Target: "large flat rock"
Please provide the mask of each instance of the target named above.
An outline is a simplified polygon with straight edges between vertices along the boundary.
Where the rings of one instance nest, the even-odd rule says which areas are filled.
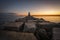
[[[11,23],[6,23],[0,26],[1,29],[12,30],[19,30],[19,29],[23,24],[23,22],[9,22]]]
[[[23,32],[24,31],[25,32],[33,32],[37,29],[36,28],[35,22],[26,22],[24,28]]]
[[[53,39],[56,40],[60,40],[60,28],[53,28]]]
[[[20,32],[8,31],[1,31],[0,29],[0,40],[37,40],[33,33],[28,33]]]
[[[12,27],[19,27],[24,23],[22,22],[10,22],[12,23],[7,23],[3,24],[3,26]]]
[[[37,40],[33,33],[19,33],[21,32],[17,33],[17,38],[20,40]]]
[[[29,28],[36,28],[35,23],[36,22],[26,22],[25,25]]]

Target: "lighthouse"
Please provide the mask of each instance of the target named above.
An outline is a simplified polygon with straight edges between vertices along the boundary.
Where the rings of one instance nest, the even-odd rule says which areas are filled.
[[[28,12],[28,16],[30,16],[30,12]]]

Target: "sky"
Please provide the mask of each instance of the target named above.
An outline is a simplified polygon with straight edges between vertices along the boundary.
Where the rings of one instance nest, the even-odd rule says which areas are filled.
[[[17,15],[27,15],[28,11],[29,13],[30,11],[31,15],[60,15],[60,0],[0,0],[0,13],[17,13]]]

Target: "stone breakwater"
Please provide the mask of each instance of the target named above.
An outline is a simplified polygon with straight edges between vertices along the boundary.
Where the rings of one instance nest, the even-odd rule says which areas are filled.
[[[49,21],[44,20],[43,18],[40,18],[40,19],[36,18],[30,15],[30,12],[28,13],[28,16],[24,17],[24,18],[20,18],[15,20],[14,22],[4,23],[4,24],[0,25],[0,30],[4,30],[4,31],[15,31],[15,32],[24,32],[22,34],[26,34],[26,33],[33,33],[34,35],[31,40],[35,40],[35,37],[36,37],[37,40],[53,40],[54,37],[53,36],[54,33],[53,33],[54,31],[53,31],[53,28],[58,27],[60,28],[60,23],[54,23]],[[26,40],[30,40],[30,36],[27,34],[28,36],[27,38],[29,37],[29,39],[27,39],[25,38]],[[16,36],[18,38],[18,40],[20,40],[19,37]],[[23,36],[20,35],[22,38],[24,38]],[[34,37],[34,36],[36,36]],[[19,33],[20,34],[20,33]],[[25,36],[25,35],[24,35]],[[32,35],[31,35],[32,36]],[[34,37],[34,38],[33,38]],[[23,40],[23,39],[22,40]]]

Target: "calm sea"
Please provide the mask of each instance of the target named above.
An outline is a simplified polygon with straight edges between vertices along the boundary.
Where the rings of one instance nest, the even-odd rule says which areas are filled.
[[[55,22],[57,23],[60,22],[60,16],[33,16],[37,18],[42,18],[48,21]]]

